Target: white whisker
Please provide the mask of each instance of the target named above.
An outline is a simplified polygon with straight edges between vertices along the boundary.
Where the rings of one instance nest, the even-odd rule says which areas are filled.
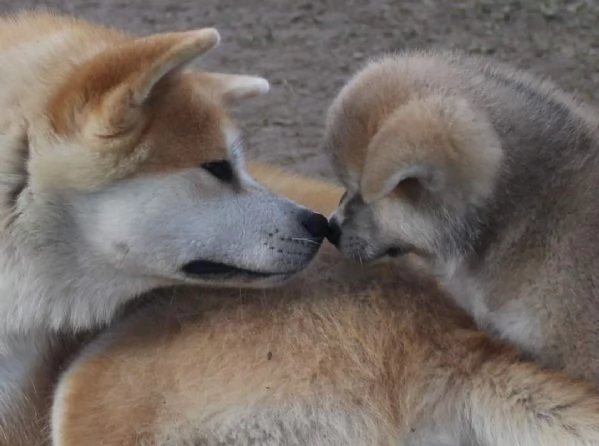
[[[307,238],[297,238],[291,237],[290,240],[297,241],[303,241],[317,245],[320,245],[320,243],[314,240]]]

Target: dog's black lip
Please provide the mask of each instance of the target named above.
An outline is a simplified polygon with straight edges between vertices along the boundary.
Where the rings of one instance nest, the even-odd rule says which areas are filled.
[[[390,257],[399,257],[408,254],[411,250],[405,247],[396,246],[392,246],[386,250],[384,254]]]
[[[182,266],[182,271],[189,275],[196,276],[219,276],[224,277],[240,275],[254,277],[258,278],[284,275],[284,273],[263,272],[245,269],[222,263],[203,260],[195,260]]]
[[[396,247],[391,247],[393,248],[389,248],[386,252],[387,255],[391,257],[396,257],[402,254],[402,250]]]

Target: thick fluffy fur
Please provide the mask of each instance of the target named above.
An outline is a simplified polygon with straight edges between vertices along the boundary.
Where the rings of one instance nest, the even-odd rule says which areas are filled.
[[[593,387],[520,361],[517,351],[490,339],[430,281],[414,274],[403,277],[387,265],[362,266],[341,261],[331,249],[322,253],[310,270],[282,289],[208,291],[187,287],[147,296],[147,305],[94,340],[62,377],[52,407],[52,437],[55,445],[200,444],[304,444],[507,445],[589,446],[599,443],[599,399]],[[169,72],[179,59],[204,49],[212,31],[150,38],[152,44],[123,43],[128,58],[112,48],[100,64],[79,67],[70,88],[56,90],[38,126],[28,127],[27,185],[19,192],[11,226],[16,229],[35,214],[42,235],[65,222],[57,217],[78,209],[70,235],[51,232],[53,241],[68,252],[76,247],[78,267],[92,264],[93,268],[73,271],[86,280],[88,288],[61,289],[65,296],[49,295],[48,302],[67,302],[74,307],[65,320],[42,317],[40,326],[84,326],[111,318],[109,312],[98,317],[93,308],[113,308],[101,299],[124,300],[165,282],[144,282],[133,291],[113,284],[149,276],[175,283],[190,281],[224,284],[216,279],[193,280],[181,274],[181,266],[211,252],[207,260],[232,263],[236,267],[288,275],[302,268],[311,258],[320,240],[298,243],[293,254],[288,247],[303,238],[300,218],[305,209],[274,196],[242,174],[241,166],[231,155],[230,126],[219,104],[231,96],[226,90],[214,104],[208,91],[196,94],[195,85],[212,85],[213,77]],[[229,158],[239,178],[238,190],[192,167],[218,158]],[[312,181],[306,189],[322,208],[332,210],[338,191]],[[240,221],[239,208],[247,220],[241,242],[231,230],[227,239],[219,237],[224,222]],[[98,258],[105,271],[123,270],[127,280],[97,274]],[[294,186],[294,198],[301,200],[302,182],[286,180],[281,187]],[[217,83],[238,92],[238,83],[218,77]],[[250,79],[240,84],[253,91],[264,85]],[[75,150],[74,146],[94,152],[97,163]],[[22,278],[41,281],[46,276],[35,270]],[[180,144],[180,151],[169,148],[157,154],[167,141]],[[144,70],[129,69],[136,57],[141,57]],[[202,154],[189,150],[192,141],[201,141]],[[15,243],[9,230],[5,238],[21,252],[30,252]],[[473,127],[489,133],[489,125],[475,120]],[[17,297],[32,298],[28,288],[18,289]],[[280,261],[299,254],[300,260],[292,265]],[[59,262],[71,257],[48,251]],[[108,79],[95,77],[108,65]],[[269,249],[280,239],[288,248]],[[264,219],[276,223],[271,234]],[[149,109],[160,117],[153,120],[146,115]],[[431,187],[440,179],[431,176]]]
[[[599,443],[599,399],[593,387],[521,361],[516,350],[496,342],[474,328],[473,322],[429,281],[413,274],[398,275],[398,265],[362,265],[342,260],[331,246],[326,246],[309,269],[284,287],[263,291],[219,291],[209,295],[190,288],[167,292],[146,308],[121,323],[95,340],[62,377],[54,402],[52,423],[54,444],[62,446],[86,444],[121,445],[393,445],[420,446],[441,445],[546,446],[593,445]],[[307,206],[319,206],[320,211],[332,211],[339,197],[339,188],[299,177],[276,178],[279,173],[260,167],[254,171],[279,193],[288,193]]]
[[[269,83],[258,77],[209,73],[188,69],[186,65],[219,43],[219,34],[213,29],[135,37],[75,19],[44,13],[27,13],[0,20],[0,220],[0,433],[7,437],[17,422],[12,417],[24,412],[31,399],[26,391],[36,385],[38,374],[51,383],[53,359],[64,350],[59,339],[109,323],[123,305],[148,290],[181,283],[192,283],[239,287],[275,284],[305,267],[316,254],[327,226],[325,219],[259,185],[245,172],[238,135],[226,109],[239,100],[267,92]]]
[[[476,318],[478,325],[518,345],[530,357],[548,366],[597,381],[599,377],[599,295],[596,284],[599,280],[599,246],[595,235],[599,230],[599,202],[594,187],[599,184],[599,114],[571,98],[552,84],[488,61],[456,53],[403,53],[370,63],[347,84],[330,109],[326,134],[327,149],[348,192],[332,219],[335,235],[333,239],[343,253],[366,262],[389,254],[412,253],[427,262],[446,285],[457,302]]]

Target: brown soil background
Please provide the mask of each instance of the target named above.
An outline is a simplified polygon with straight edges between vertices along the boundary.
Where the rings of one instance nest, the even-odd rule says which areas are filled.
[[[0,0],[0,12],[11,12],[26,8],[46,6],[141,34],[151,32],[213,26],[221,30],[223,44],[200,63],[207,68],[221,71],[259,74],[270,80],[273,89],[269,95],[243,105],[235,114],[245,132],[249,157],[283,164],[300,171],[327,176],[330,172],[319,148],[326,108],[344,82],[372,56],[409,48],[443,47],[464,49],[472,53],[485,54],[552,78],[560,85],[591,101],[598,102],[599,95],[599,0],[531,0],[509,1],[466,0],[458,1],[420,0],[393,1],[377,0],[173,0],[55,0],[43,2],[32,0],[9,1]]]

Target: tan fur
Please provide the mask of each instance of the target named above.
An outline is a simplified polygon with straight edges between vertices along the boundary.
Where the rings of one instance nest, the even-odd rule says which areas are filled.
[[[309,270],[281,289],[258,290],[180,288],[148,293],[138,309],[95,339],[61,377],[52,406],[52,437],[55,445],[313,444],[326,445],[365,444],[529,446],[588,446],[599,443],[599,399],[593,387],[521,362],[517,351],[490,339],[428,279],[383,264],[364,267],[344,261],[328,246]],[[122,178],[155,176],[227,157],[229,122],[222,105],[264,91],[264,84],[227,77],[180,71],[180,66],[216,43],[216,34],[210,30],[136,38],[73,20],[41,14],[21,16],[3,25],[7,51],[0,57],[0,77],[9,85],[0,103],[14,107],[0,125],[16,132],[5,147],[21,144],[33,146],[27,165],[32,195],[58,189],[95,191]],[[340,188],[256,166],[255,170],[267,183],[312,207],[330,210]],[[44,392],[52,383],[53,364],[49,363],[31,375],[44,389],[31,400],[30,413],[39,410],[38,438],[44,438]],[[2,429],[10,443],[31,442],[18,424],[5,423]]]
[[[420,445],[440,444],[523,445],[591,445],[599,441],[599,400],[592,387],[520,362],[516,350],[490,340],[428,280],[413,274],[400,275],[387,264],[363,266],[341,260],[329,245],[309,269],[283,288],[258,291],[218,291],[179,289],[156,297],[156,302],[99,338],[71,367],[61,381],[52,415],[56,445],[100,444],[111,445],[235,444]],[[277,191],[290,191],[307,206],[318,206],[324,211],[334,204],[339,190],[336,186],[288,175],[280,169],[254,164],[251,171]]]
[[[434,83],[446,75],[425,58],[415,57],[410,66],[405,68],[382,63],[375,69],[368,69],[344,88],[329,110],[325,143],[334,164],[360,184],[360,191],[368,203],[388,194],[402,178],[398,178],[393,185],[385,189],[384,182],[406,169],[406,178],[410,174],[409,169],[420,166],[430,167],[447,165],[446,171],[456,176],[442,179],[446,184],[438,184],[437,187],[460,187],[467,180],[477,197],[484,197],[489,193],[502,157],[501,147],[496,135],[485,116],[464,99],[441,88],[435,88]],[[401,151],[393,149],[401,147]]]
[[[427,186],[439,190],[446,188],[459,188],[465,181],[470,181],[478,196],[483,197],[489,195],[501,156],[500,144],[495,133],[488,123],[477,115],[466,102],[443,96],[430,96],[425,98],[413,99],[401,106],[385,120],[368,146],[361,178],[360,192],[367,204],[384,196],[398,184],[402,179],[410,176],[414,168],[443,165],[454,177],[445,178],[443,172],[430,172],[430,177],[426,178]],[[404,147],[402,151],[392,150],[398,146]],[[480,151],[481,146],[487,147],[489,151]],[[466,164],[461,161],[466,158],[470,161]]]
[[[342,188],[325,181],[291,173],[282,168],[272,165],[264,164],[256,162],[249,162],[247,170],[263,184],[276,193],[285,196],[318,212],[325,215],[332,213],[338,204],[343,192]]]
[[[124,39],[125,35],[115,30],[72,17],[56,15],[44,10],[24,12],[16,15],[3,18],[0,30],[0,48],[5,49],[21,44],[44,40],[49,36],[66,27],[77,34],[78,41],[73,43],[73,49],[97,45],[99,41],[106,39]]]
[[[11,93],[16,103],[9,120],[24,119],[27,123],[30,138],[49,140],[44,151],[31,159],[32,175],[49,186],[59,184],[84,189],[93,189],[135,172],[142,173],[168,172],[178,169],[197,166],[207,161],[226,158],[227,143],[219,131],[205,132],[217,123],[226,127],[228,118],[224,115],[222,104],[256,94],[256,87],[243,88],[249,77],[193,72],[180,72],[182,67],[218,43],[219,37],[215,30],[208,29],[135,38],[124,33],[72,18],[40,12],[26,13],[0,21],[0,46],[11,48],[18,43],[24,48],[20,63],[2,69],[14,80]],[[32,80],[21,74],[26,63],[35,64],[45,76]],[[178,138],[165,141],[165,127],[169,136],[176,130]],[[89,151],[75,150],[74,144],[87,146]],[[35,49],[45,39],[47,48]],[[61,64],[56,64],[55,59],[60,54],[63,58]],[[99,169],[98,163],[104,163],[105,169]]]

